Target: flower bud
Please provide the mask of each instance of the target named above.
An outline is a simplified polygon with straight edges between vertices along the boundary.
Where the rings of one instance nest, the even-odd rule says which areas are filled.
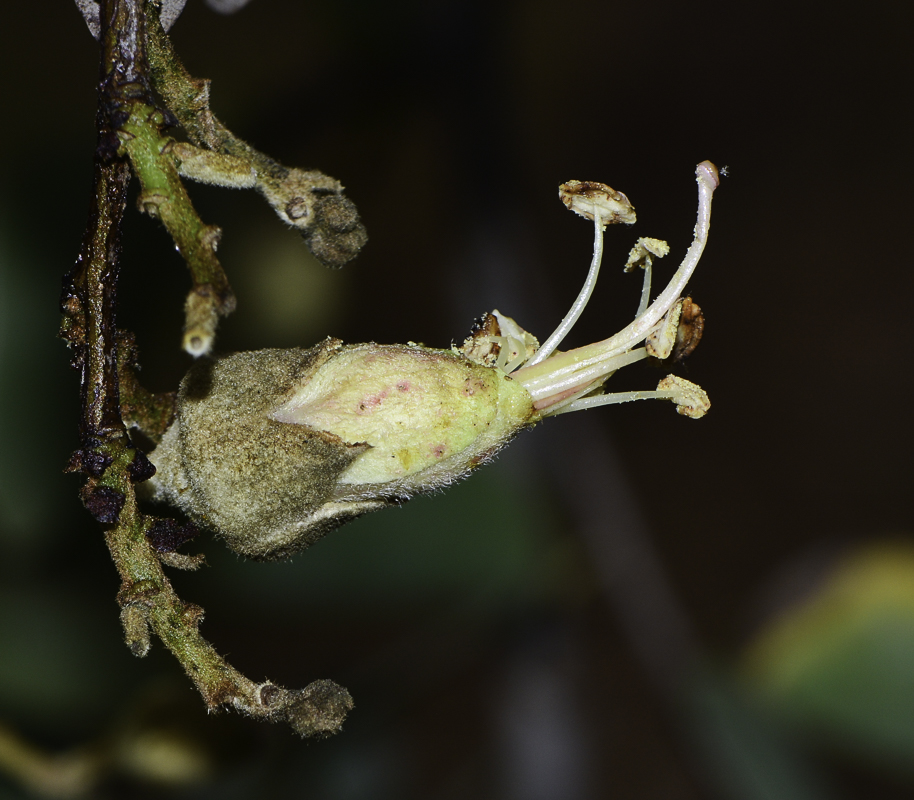
[[[151,457],[158,470],[151,482],[155,498],[177,505],[196,522],[219,532],[235,552],[259,559],[283,558],[305,548],[330,530],[362,514],[450,484],[492,457],[534,416],[533,401],[525,389],[498,369],[486,367],[455,353],[415,346],[366,344],[346,346],[330,338],[315,348],[248,352],[196,364],[182,382],[175,421]]]

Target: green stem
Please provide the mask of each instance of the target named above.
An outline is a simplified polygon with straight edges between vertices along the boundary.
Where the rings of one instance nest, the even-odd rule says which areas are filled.
[[[147,104],[133,103],[127,120],[119,127],[118,136],[141,183],[140,206],[151,216],[161,219],[190,270],[194,286],[188,298],[184,342],[184,348],[196,356],[210,351],[214,339],[217,318],[231,313],[235,307],[235,298],[215,253],[221,234],[219,227],[205,225],[197,214],[179,176],[170,148],[173,140],[160,134],[165,119],[162,112]]]

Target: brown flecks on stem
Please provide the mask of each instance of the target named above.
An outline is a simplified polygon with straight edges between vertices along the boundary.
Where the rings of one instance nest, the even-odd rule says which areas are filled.
[[[87,483],[82,493],[84,506],[98,522],[108,524],[117,523],[125,502],[125,495],[117,490],[106,486],[95,486],[91,483]]]

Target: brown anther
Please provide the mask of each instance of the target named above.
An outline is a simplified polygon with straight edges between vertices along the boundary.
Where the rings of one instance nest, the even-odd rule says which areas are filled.
[[[604,226],[609,224],[621,222],[632,225],[636,220],[635,210],[626,195],[601,182],[572,180],[559,186],[559,196],[568,209],[590,220],[594,220],[594,212],[598,213]]]
[[[472,361],[487,366],[494,366],[501,349],[501,345],[490,340],[501,335],[501,330],[497,319],[492,313],[486,313],[474,322],[470,334],[459,350]]]
[[[688,297],[683,300],[682,309],[676,336],[676,342],[671,356],[675,362],[681,362],[693,352],[702,338],[705,322],[701,308]]]

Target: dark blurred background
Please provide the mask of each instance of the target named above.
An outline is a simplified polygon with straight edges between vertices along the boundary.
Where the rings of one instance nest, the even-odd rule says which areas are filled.
[[[33,796],[16,775],[17,741],[56,756],[47,769],[76,771],[58,786],[97,797],[578,800],[621,798],[830,800],[910,797],[914,791],[914,545],[910,485],[912,149],[910,3],[874,2],[849,9],[818,3],[644,2],[257,0],[230,17],[191,0],[171,33],[191,74],[212,79],[212,108],[235,132],[286,164],[320,169],[343,181],[370,231],[367,248],[341,272],[324,270],[256,195],[190,186],[201,217],[225,230],[219,254],[240,300],[218,339],[221,350],[310,345],[324,337],[444,346],[463,339],[476,316],[495,307],[544,339],[580,288],[589,261],[593,229],[559,204],[555,187],[568,179],[604,181],[629,195],[639,214],[635,229],[609,229],[601,284],[568,345],[602,340],[631,320],[641,283],[620,269],[637,235],[666,238],[673,253],[654,273],[661,287],[690,243],[695,214],[694,165],[705,158],[730,169],[716,195],[710,244],[689,289],[708,319],[704,341],[678,373],[706,388],[715,407],[699,422],[678,416],[669,404],[635,403],[552,419],[519,438],[497,462],[448,492],[354,522],[287,564],[244,563],[215,541],[193,542],[186,550],[206,552],[211,568],[173,577],[180,594],[209,612],[202,631],[247,675],[296,687],[325,676],[347,686],[358,704],[340,736],[316,743],[227,713],[212,718],[161,644],[142,662],[124,648],[115,597],[119,583],[99,530],[78,503],[78,480],[61,472],[76,441],[77,381],[57,332],[59,280],[77,255],[91,187],[97,51],[73,3],[17,4],[16,19],[0,26],[4,162],[0,203],[0,799]],[[148,387],[174,389],[190,360],[178,348],[187,275],[163,229],[131,208],[126,222],[120,324],[136,331]],[[612,378],[616,390],[651,389],[665,373],[643,362]],[[80,759],[107,754],[103,777],[78,777]]]

